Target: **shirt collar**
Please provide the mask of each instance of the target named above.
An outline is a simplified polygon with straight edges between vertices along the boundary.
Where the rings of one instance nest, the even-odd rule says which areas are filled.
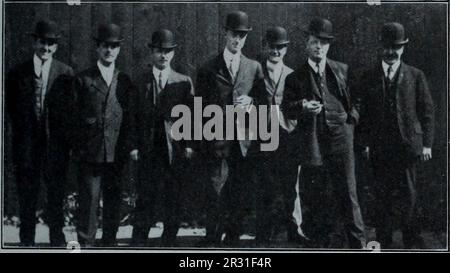
[[[97,61],[97,65],[99,69],[102,73],[107,72],[105,73],[110,73],[112,74],[115,68],[115,63],[113,63],[109,66],[107,66],[103,65],[100,61]]]
[[[309,57],[308,59],[308,63],[313,70],[314,71],[317,73],[318,72],[317,69],[317,63],[312,60]],[[324,73],[323,72],[325,71],[326,59],[325,57],[324,59],[323,59],[319,62],[319,66],[320,72]]]
[[[171,70],[170,66],[167,66],[165,69],[161,70],[154,66],[153,65],[152,70],[153,74],[156,80],[157,79],[158,79],[161,72],[163,78],[167,78],[169,74],[169,73]]]
[[[236,60],[239,61],[241,53],[239,52],[238,52],[234,54],[230,52],[226,47],[224,50],[223,56],[226,63],[228,64],[231,59],[233,59],[235,64],[239,62],[236,62],[235,61]]]
[[[51,57],[47,60],[44,62],[35,54],[34,53],[33,59],[34,67],[36,75],[40,74],[43,70],[48,70],[50,66],[52,61],[52,57]]]
[[[271,62],[268,59],[266,62],[266,65],[269,71],[273,71],[273,72],[277,71],[277,72],[281,70],[284,65],[284,63],[285,62],[281,61],[275,64]]]
[[[400,61],[399,59],[398,61],[397,61],[393,64],[392,65],[392,72],[394,76],[397,71],[399,67],[401,62]],[[382,67],[385,75],[387,75],[387,72],[390,65],[388,64],[384,61],[382,61]]]

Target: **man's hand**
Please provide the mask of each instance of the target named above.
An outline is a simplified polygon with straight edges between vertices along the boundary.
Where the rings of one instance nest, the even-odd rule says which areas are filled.
[[[321,111],[323,106],[319,101],[313,100],[307,101],[309,100],[304,100],[302,106],[303,106],[302,108],[304,113],[311,113],[315,115],[319,114]]]
[[[432,157],[432,149],[427,147],[423,147],[422,155],[421,156],[421,160],[422,162],[430,160]]]
[[[368,146],[366,147],[365,148],[363,152],[363,157],[367,160],[369,160],[370,156],[370,150]]]
[[[234,105],[238,105],[245,108],[252,104],[252,98],[246,95],[241,95],[237,97],[236,96],[234,103]]]
[[[191,159],[193,156],[194,152],[192,148],[185,148],[185,156],[187,159]]]
[[[130,156],[131,160],[136,161],[140,160],[139,159],[139,153],[137,149],[135,149],[130,152]]]

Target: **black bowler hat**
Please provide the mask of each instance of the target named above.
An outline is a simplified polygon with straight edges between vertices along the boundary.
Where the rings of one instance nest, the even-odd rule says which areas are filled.
[[[116,43],[121,42],[124,40],[122,36],[121,29],[118,25],[111,23],[109,24],[100,24],[98,28],[98,32],[96,37],[93,38],[98,42]]]
[[[389,45],[387,46],[398,45],[403,45],[409,42],[409,38],[406,38],[404,27],[400,23],[394,22],[388,22],[390,23],[385,23],[382,28],[381,35],[381,41],[383,45]]]
[[[290,43],[288,39],[288,37],[286,29],[282,27],[278,26],[274,27],[272,27],[266,30],[266,40],[269,45],[286,45]]]
[[[331,40],[335,38],[334,37],[332,33],[333,32],[333,28],[332,24],[329,20],[322,18],[315,18],[311,20],[309,25],[308,30],[305,31],[307,34],[315,36],[319,38]]]
[[[245,12],[241,11],[234,11],[232,12],[231,12],[227,15],[226,20],[225,28],[229,30],[235,31],[246,32],[251,31],[252,29],[249,24],[249,20],[248,16]]]
[[[58,26],[54,21],[47,20],[43,20],[36,23],[35,30],[31,35],[37,38],[52,39],[57,39],[61,36],[60,33]]]
[[[151,43],[147,43],[149,47],[167,49],[172,49],[178,46],[176,42],[174,34],[169,30],[167,29],[160,29],[152,33],[152,39]]]

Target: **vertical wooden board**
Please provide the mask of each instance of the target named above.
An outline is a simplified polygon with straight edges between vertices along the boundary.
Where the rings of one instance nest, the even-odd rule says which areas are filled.
[[[147,44],[151,41],[151,37],[152,31],[156,28],[159,23],[159,19],[156,15],[160,5],[156,4],[148,3],[143,4],[137,4],[133,5],[133,50],[132,54],[133,58],[132,71],[133,77],[135,78],[144,72],[148,67],[150,62],[149,59],[149,50]]]
[[[220,3],[219,6],[219,20],[220,24],[219,26],[222,30],[225,25],[226,19],[227,14],[232,11],[239,10],[243,11],[247,13],[249,17],[250,25],[253,30],[248,33],[246,42],[244,47],[242,50],[243,54],[252,59],[256,59],[261,51],[262,46],[261,42],[262,32],[261,15],[262,17],[261,4],[259,3]],[[223,32],[221,29],[221,35],[219,41],[219,46],[221,52],[225,45],[225,41],[223,36]]]
[[[175,57],[178,62],[178,70],[183,73],[195,78],[196,74],[195,48],[196,44],[196,36],[191,34],[195,32],[197,26],[196,21],[196,15],[195,4],[187,4],[179,4],[177,8],[180,11],[179,16],[180,20],[178,21],[176,26],[174,26],[174,30],[178,44],[179,45],[177,49]]]
[[[71,45],[70,36],[70,6],[65,3],[54,3],[49,5],[50,19],[55,21],[59,26],[61,33],[61,37],[59,40],[58,49],[56,53],[55,52],[55,57],[68,65],[70,62],[70,43]]]
[[[287,22],[289,22],[286,28],[290,36],[291,42],[289,46],[288,57],[285,61],[287,65],[295,69],[299,66],[304,63],[306,57],[305,48],[305,38],[304,31],[309,23],[311,16],[311,10],[315,7],[311,4],[299,3],[291,3],[287,5]]]
[[[49,14],[49,4],[16,4],[11,3],[7,4],[8,8],[7,18],[10,18],[11,22],[10,26],[11,26],[12,35],[10,56],[11,61],[9,65],[13,66],[32,58],[33,50],[32,46],[33,44],[33,39],[30,35],[34,30],[36,22],[43,19],[47,19]]]
[[[93,35],[96,34],[92,31],[91,24],[91,12],[92,4],[81,4],[83,5],[75,6],[77,5],[70,6],[70,35],[71,39],[70,50],[70,63],[76,72],[79,72],[87,68],[92,65],[94,60],[92,52],[94,51],[95,44],[93,40]]]
[[[120,69],[132,77],[132,66],[133,60],[132,56],[133,42],[133,4],[129,3],[112,3],[112,22],[120,26],[122,30],[122,34],[124,38],[124,42],[122,43],[121,48],[120,54],[117,61],[118,68]]]
[[[220,52],[219,45],[219,40],[222,39],[222,31],[221,26],[219,23],[219,8],[218,4],[214,3],[215,4],[196,4],[196,20],[195,39],[196,43],[195,45],[196,51],[195,49],[196,64],[197,68],[201,66],[210,59],[216,56]]]

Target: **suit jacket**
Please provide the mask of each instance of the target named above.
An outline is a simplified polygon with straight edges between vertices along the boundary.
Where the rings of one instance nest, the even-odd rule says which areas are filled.
[[[299,159],[301,164],[318,165],[322,165],[322,155],[320,147],[318,132],[318,115],[308,114],[302,113],[302,99],[313,100],[311,99],[320,100],[321,95],[315,83],[308,63],[306,62],[287,77],[284,97],[281,108],[286,118],[298,120],[297,128],[298,140],[299,140],[295,148],[298,150]],[[333,132],[332,137],[334,140],[330,148],[332,152],[338,152],[347,150],[353,147],[353,124],[357,123],[359,119],[359,114],[353,106],[348,85],[348,65],[327,58],[326,68],[332,71],[331,75],[327,73],[327,78],[331,76],[336,83],[338,88],[336,97],[342,104],[346,113],[329,114],[329,118],[333,123],[326,122]]]
[[[192,140],[183,140],[175,141],[172,137],[170,131],[173,124],[178,118],[172,118],[171,113],[174,106],[179,105],[187,105],[193,114],[193,102],[194,88],[190,77],[171,70],[168,76],[167,82],[163,90],[158,94],[157,89],[157,82],[152,72],[152,68],[140,77],[140,84],[136,107],[135,117],[137,129],[137,146],[141,154],[145,157],[155,156],[153,153],[155,142],[155,131],[158,125],[157,123],[163,119],[165,130],[170,163],[175,163],[184,157],[184,151],[186,147],[191,147]]]
[[[256,102],[260,105],[267,105],[269,113],[268,118],[268,128],[270,128],[270,105],[276,105],[281,106],[284,94],[285,88],[285,81],[287,76],[293,72],[293,69],[285,65],[283,65],[279,81],[275,87],[274,84],[271,80],[267,69],[266,62],[263,62],[262,69],[263,67],[264,78],[258,80],[255,84],[253,93],[255,97]],[[290,133],[295,129],[296,125],[296,120],[286,119],[280,109],[278,116],[281,128],[286,131]]]
[[[412,155],[421,155],[423,147],[431,147],[433,143],[434,125],[434,111],[432,99],[424,73],[418,69],[402,62],[399,67],[398,75],[396,84],[397,88],[396,93],[397,117],[390,117],[396,119],[402,140]],[[361,124],[358,130],[359,134],[358,140],[365,146],[369,146],[373,148],[381,147],[385,144],[380,142],[380,138],[384,116],[384,103],[386,94],[383,83],[384,74],[381,64],[365,72],[359,85],[360,94],[358,99],[361,104]]]
[[[134,149],[133,142],[135,131],[131,109],[134,108],[132,99],[135,93],[135,89],[128,75],[120,71],[116,67],[113,77],[112,82],[109,89],[101,74],[97,66],[93,66],[77,75],[74,86],[75,98],[74,108],[75,118],[74,127],[75,131],[74,135],[75,139],[76,153],[82,161],[95,163],[116,162],[127,160],[130,150]],[[116,87],[114,93],[112,87]]]
[[[67,159],[70,146],[68,141],[70,128],[70,123],[66,122],[71,114],[66,107],[69,104],[71,96],[71,85],[74,73],[71,67],[55,59],[53,59],[50,67],[44,106],[45,107],[44,114],[40,122],[36,113],[35,77],[33,60],[32,59],[13,68],[8,75],[5,84],[5,104],[11,121],[13,132],[14,160],[20,168],[25,168],[24,173],[27,173],[26,169],[36,165],[40,155],[47,154],[49,159],[58,165],[62,166]],[[42,132],[46,133],[43,139]]]
[[[224,131],[225,129],[225,110],[227,105],[233,105],[233,92],[236,96],[243,95],[254,97],[252,93],[253,87],[256,81],[263,78],[262,68],[259,62],[249,59],[242,54],[240,58],[239,70],[234,83],[233,83],[222,54],[221,54],[212,59],[199,69],[197,79],[197,96],[202,97],[204,107],[205,106],[213,104],[221,107],[224,112]],[[234,141],[228,140],[222,141],[210,141],[205,143],[206,153],[211,154],[224,149],[228,151]],[[242,155],[246,155],[250,147],[251,141],[240,141]],[[236,134],[236,125],[235,127],[235,136]],[[248,128],[248,121],[246,125]]]

